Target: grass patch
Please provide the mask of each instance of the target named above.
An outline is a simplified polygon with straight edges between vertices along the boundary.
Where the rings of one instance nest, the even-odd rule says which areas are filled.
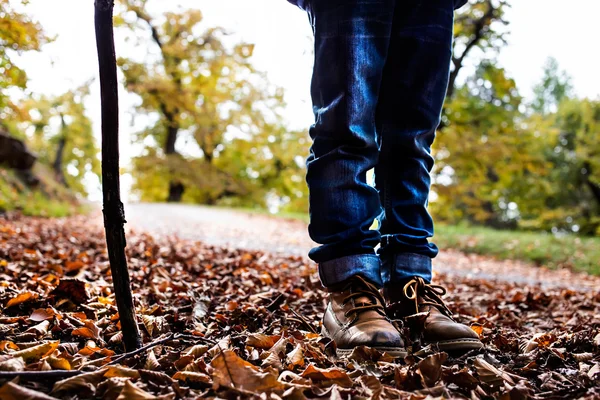
[[[498,230],[482,227],[437,225],[434,241],[441,248],[453,248],[464,252],[495,256],[500,259],[512,259],[526,261],[552,268],[568,268],[600,276],[600,237],[581,237],[573,235],[556,236],[552,234],[543,232],[509,231]]]
[[[44,166],[38,163],[34,168],[34,173],[40,180],[40,184],[34,188],[29,187],[17,176],[16,172],[10,169],[0,167],[0,212],[13,211],[19,211],[28,216],[57,217],[62,217],[84,212],[84,208],[73,194],[61,185],[55,182],[50,171]]]
[[[600,237],[582,237],[574,235],[566,235],[558,236],[544,232],[512,231],[497,230],[490,228],[461,225],[454,226],[438,224],[435,228],[434,242],[442,249],[447,248],[455,249],[464,252],[492,256],[499,259],[506,259],[519,260],[554,269],[559,268],[567,268],[600,276]],[[307,222],[309,218],[306,213],[287,213],[271,214],[266,211],[251,209],[244,209],[243,211],[255,213],[267,214],[285,218],[301,220]]]

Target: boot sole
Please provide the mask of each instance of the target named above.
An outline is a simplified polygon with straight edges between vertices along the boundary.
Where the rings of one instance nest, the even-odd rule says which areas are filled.
[[[384,352],[395,358],[402,358],[407,357],[408,353],[405,348],[399,347],[374,347],[368,346],[380,352]],[[340,357],[346,357],[350,356],[354,349],[355,348],[348,349],[336,348],[336,354]],[[324,326],[323,326],[321,330],[321,335],[332,340],[333,342],[333,339],[328,333]]]
[[[449,340],[445,341],[433,342],[429,343],[429,346],[433,349],[450,353],[465,353],[474,350],[478,350],[484,347],[483,343],[477,339],[457,339],[453,340]]]
[[[395,347],[370,347],[382,353],[386,353],[391,356],[397,358],[402,358],[407,357],[408,353],[406,349]],[[346,357],[350,356],[354,349],[355,348],[349,349],[345,349],[337,348],[336,350],[338,357]]]

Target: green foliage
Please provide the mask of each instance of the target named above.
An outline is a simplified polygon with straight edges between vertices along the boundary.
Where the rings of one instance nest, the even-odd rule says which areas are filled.
[[[571,83],[571,79],[565,71],[560,70],[558,62],[554,57],[549,57],[543,69],[543,76],[541,80],[533,89],[535,98],[531,106],[532,110],[538,113],[545,115],[551,112],[556,112],[558,106],[562,100],[573,96],[573,89]]]
[[[529,119],[527,128],[535,132],[538,140],[544,142],[543,154],[548,164],[548,171],[533,188],[531,197],[522,199],[527,206],[528,214],[523,216],[523,227],[548,230],[574,231],[587,235],[600,235],[600,101],[570,99],[559,104],[557,112],[544,117],[534,115]]]
[[[50,40],[46,35],[39,23],[30,19],[26,14],[17,11],[15,5],[25,5],[29,2],[23,0],[0,0],[0,124],[11,133],[16,134],[14,127],[10,124],[11,119],[18,115],[18,110],[10,99],[8,88],[25,89],[27,82],[27,74],[14,61],[14,55],[28,51],[39,51],[42,45]]]
[[[600,238],[596,237],[586,238],[569,235],[557,235],[541,232],[525,232],[502,230],[464,225],[452,225],[438,224],[434,240],[436,244],[442,248],[452,248],[468,253],[472,253],[495,256],[500,259],[509,259],[526,261],[552,268],[571,268],[578,271],[600,275]]]
[[[440,132],[436,150],[436,182],[433,188],[437,196],[431,207],[438,219],[452,223],[464,222],[501,228],[518,228],[551,231],[573,231],[588,235],[599,234],[600,214],[600,101],[567,99],[569,77],[565,75],[557,76],[558,66],[551,61],[538,88],[547,87],[543,112],[524,112],[514,81],[508,79],[502,69],[484,61],[475,74],[456,90],[454,97],[447,102],[444,120],[449,121]]]
[[[130,39],[142,42],[142,38],[152,38],[152,56],[139,60],[120,58],[119,64],[123,72],[127,89],[141,97],[137,112],[149,117],[152,122],[138,134],[137,140],[144,142],[144,153],[134,160],[134,186],[143,201],[163,201],[170,197],[169,184],[178,184],[185,188],[182,201],[210,204],[220,203],[251,206],[257,204],[265,205],[267,193],[272,192],[279,202],[299,193],[304,196],[303,179],[292,178],[302,175],[302,167],[291,161],[296,156],[306,152],[305,133],[285,131],[279,114],[284,107],[282,89],[271,86],[264,75],[254,70],[250,62],[254,46],[247,43],[232,43],[222,28],[201,29],[202,14],[196,10],[186,10],[154,17],[146,9],[148,1],[141,0],[122,1],[118,22]],[[180,147],[182,139],[186,140],[186,147]]]
[[[86,211],[82,206],[74,195],[66,188],[55,181],[50,170],[43,165],[38,163],[34,168],[33,172],[40,180],[39,186],[32,188],[28,186],[18,177],[16,172],[12,170],[0,167],[0,212],[13,211],[17,210],[28,216],[57,217],[61,217],[81,213]]]
[[[41,95],[33,96],[23,102],[20,106],[23,119],[19,125],[20,130],[27,133],[28,144],[38,155],[40,161],[48,165],[53,165],[57,180],[76,192],[85,195],[86,191],[85,180],[90,175],[100,177],[100,170],[99,151],[93,132],[92,122],[86,114],[84,103],[85,99],[89,94],[90,81],[80,87],[69,91],[59,96],[49,96]]]

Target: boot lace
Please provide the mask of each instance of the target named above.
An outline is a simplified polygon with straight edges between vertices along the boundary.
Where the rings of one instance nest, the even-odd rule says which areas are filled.
[[[352,313],[357,317],[360,313],[371,310],[376,311],[384,317],[386,317],[386,312],[384,306],[384,300],[378,289],[373,285],[366,281],[361,277],[357,276],[346,286],[345,290],[349,289],[350,293],[342,300],[342,304],[344,305],[354,300],[365,297],[371,301],[367,302],[361,302],[359,303],[353,302],[353,307],[347,310],[344,315],[347,319]]]
[[[414,301],[415,307],[415,314],[419,314],[419,307],[424,306],[429,306],[434,307],[442,313],[452,319],[453,314],[443,301],[441,297],[445,295],[447,291],[443,286],[427,283],[421,277],[415,277],[404,286],[403,291],[406,298]]]

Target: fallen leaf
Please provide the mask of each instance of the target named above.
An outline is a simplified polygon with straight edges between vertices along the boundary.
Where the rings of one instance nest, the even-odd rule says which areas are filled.
[[[325,386],[329,386],[333,384],[337,384],[343,387],[352,387],[352,381],[345,371],[338,368],[329,368],[325,369],[316,367],[315,365],[311,363],[307,367],[301,374],[301,377],[309,379],[314,382],[317,382]]]
[[[137,370],[118,365],[107,366],[104,377],[109,378],[113,377],[132,378],[138,378],[141,376]]]
[[[70,363],[67,359],[59,357],[50,356],[46,358],[46,360],[53,369],[66,370],[71,370],[72,368],[71,364]]]
[[[289,365],[293,367],[297,366],[301,367],[305,365],[304,356],[304,352],[302,348],[301,344],[297,344],[295,348],[287,355],[286,361]]]
[[[51,393],[59,393],[71,391],[74,391],[78,393],[80,397],[89,396],[93,396],[95,393],[97,384],[102,380],[106,370],[105,368],[99,370],[74,376],[58,381],[54,385]]]
[[[170,400],[176,397],[175,393],[160,396],[156,396],[149,393],[139,388],[129,381],[126,381],[124,386],[117,400]]]
[[[425,387],[433,387],[440,380],[442,371],[442,364],[447,360],[448,356],[446,353],[438,353],[428,356],[419,362],[417,366],[418,371],[423,381]]]
[[[23,387],[13,382],[6,382],[0,389],[0,399],[5,400],[58,400],[55,398],[35,390]]]
[[[7,305],[6,303],[6,308],[8,308],[16,306],[24,303],[33,301],[38,299],[39,295],[36,293],[30,291],[26,291],[19,294],[15,297],[8,301]]]
[[[273,370],[260,371],[257,367],[240,358],[232,350],[224,350],[211,361],[212,372],[211,374],[215,385],[230,387],[246,390],[253,392],[276,391],[283,390],[283,386],[278,380],[278,374]]]
[[[0,371],[13,371],[17,372],[20,371],[24,371],[26,366],[24,361],[22,357],[18,357],[14,358],[10,358],[1,362],[0,363]]]
[[[44,309],[37,309],[33,311],[29,318],[33,321],[38,322],[39,322],[52,319],[56,314],[55,310],[51,308],[46,308]]]
[[[87,302],[89,299],[89,295],[87,291],[85,282],[74,278],[61,278],[59,284],[59,285],[49,294],[58,298],[65,298],[70,300],[74,303],[78,305]]]
[[[246,344],[253,347],[264,349],[268,349],[272,348],[275,344],[281,337],[280,335],[267,335],[259,333],[249,334],[248,336]]]
[[[48,342],[28,348],[10,354],[14,357],[21,357],[27,363],[28,363],[40,360],[44,356],[48,355],[58,348],[59,342]]]

